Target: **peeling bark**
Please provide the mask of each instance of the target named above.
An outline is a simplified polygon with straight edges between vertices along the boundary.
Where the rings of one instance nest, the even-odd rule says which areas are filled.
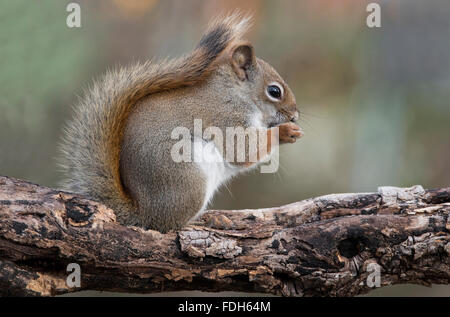
[[[206,212],[200,220],[187,226],[182,231],[165,234],[117,224],[113,211],[98,203],[67,193],[7,177],[0,177],[0,295],[48,296],[84,290],[94,290],[143,293],[188,290],[262,292],[287,296],[353,296],[370,291],[376,269],[380,271],[380,286],[402,283],[433,284],[450,284],[450,188],[424,190],[420,185],[409,188],[382,187],[375,193],[336,194],[314,198],[275,208],[232,211],[219,210]],[[81,267],[81,288],[69,288],[66,283],[68,263],[78,263]]]

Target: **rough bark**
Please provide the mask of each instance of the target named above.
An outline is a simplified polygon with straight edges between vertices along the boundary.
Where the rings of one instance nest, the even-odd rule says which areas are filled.
[[[334,194],[306,200],[277,208],[231,211],[209,211],[198,221],[178,232],[163,234],[134,227],[125,227],[116,222],[113,211],[98,203],[67,193],[6,177],[0,177],[0,294],[41,296],[88,290],[146,293],[188,290],[260,292],[289,296],[352,296],[368,292],[377,267],[371,263],[379,265],[382,286],[400,283],[414,283],[428,285],[432,283],[450,284],[450,188],[424,190],[420,185],[409,188],[382,187],[375,193]],[[81,268],[81,288],[69,288],[66,284],[68,263],[78,263]]]

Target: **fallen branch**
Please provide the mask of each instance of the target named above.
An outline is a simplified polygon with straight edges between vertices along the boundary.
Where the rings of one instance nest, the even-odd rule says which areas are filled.
[[[190,290],[260,292],[291,296],[352,296],[368,292],[376,285],[378,268],[381,286],[403,283],[432,284],[450,284],[450,188],[424,190],[420,185],[409,188],[381,187],[378,193],[367,193],[328,195],[275,208],[233,211],[209,211],[197,222],[176,233],[161,234],[157,232],[122,226],[116,222],[113,211],[100,204],[67,193],[6,177],[0,177],[0,294],[43,296],[86,290],[96,290],[138,293]],[[68,263],[78,263],[81,268],[81,288],[66,286]]]

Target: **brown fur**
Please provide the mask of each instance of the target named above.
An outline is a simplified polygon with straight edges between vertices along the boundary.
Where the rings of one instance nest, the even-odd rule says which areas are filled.
[[[64,188],[100,201],[114,209],[120,222],[159,230],[163,232],[181,227],[204,206],[205,186],[205,176],[200,174],[195,165],[177,165],[166,155],[170,145],[170,132],[174,127],[192,124],[193,118],[204,118],[208,124],[221,127],[241,125],[248,126],[250,117],[259,109],[252,104],[243,97],[233,88],[242,85],[243,78],[239,79],[228,64],[229,56],[238,43],[242,43],[242,36],[248,27],[249,18],[232,15],[213,22],[194,51],[184,58],[156,63],[148,62],[112,71],[99,81],[94,83],[76,108],[74,117],[67,127],[62,148],[64,157],[62,164],[69,177],[64,184]],[[295,99],[287,86],[273,69],[263,61],[255,59],[251,48],[252,64],[236,66],[249,76],[262,82],[277,80],[285,87],[285,100],[278,106],[279,114],[288,122],[296,110]],[[233,104],[242,104],[232,112],[222,105],[231,99]],[[220,96],[222,90],[235,97]],[[237,45],[247,54],[247,46]],[[254,99],[268,97],[255,95]]]

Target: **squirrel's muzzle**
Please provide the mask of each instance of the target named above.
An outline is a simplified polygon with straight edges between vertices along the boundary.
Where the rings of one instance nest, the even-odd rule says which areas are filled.
[[[292,122],[296,122],[298,120],[299,116],[299,112],[296,110],[291,116],[290,121]]]

